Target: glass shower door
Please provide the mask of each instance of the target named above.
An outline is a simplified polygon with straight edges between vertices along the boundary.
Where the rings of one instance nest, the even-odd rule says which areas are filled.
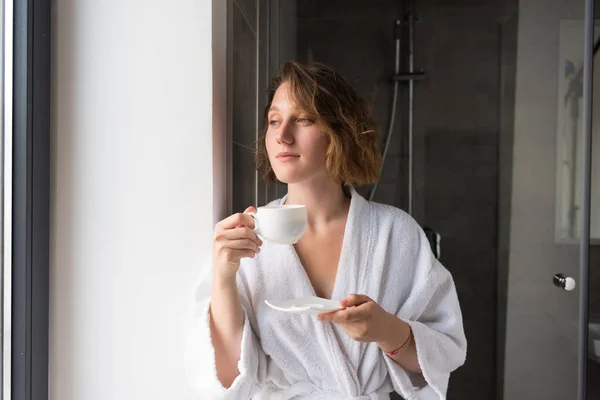
[[[505,283],[506,301],[504,310],[498,314],[504,327],[503,358],[500,363],[502,375],[500,388],[504,399],[585,399],[585,373],[589,363],[587,348],[588,286],[587,277],[590,249],[590,225],[596,226],[590,219],[591,58],[593,38],[590,34],[592,8],[591,1],[547,1],[520,1],[516,23],[504,25],[503,39],[514,38],[514,47],[506,46],[502,54],[502,93],[500,149],[500,242],[499,284]]]

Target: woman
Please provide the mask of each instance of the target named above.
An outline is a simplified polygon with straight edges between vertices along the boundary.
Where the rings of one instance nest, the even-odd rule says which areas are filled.
[[[275,203],[307,205],[307,231],[295,246],[285,246],[264,242],[254,233],[253,206],[216,224],[213,245],[210,297],[198,295],[195,327],[190,337],[189,374],[193,385],[205,399],[389,399],[390,393],[397,390],[405,399],[445,399],[450,373],[464,363],[466,347],[459,304],[451,275],[434,257],[424,233],[412,218],[397,208],[367,201],[353,189],[352,185],[373,183],[378,179],[381,162],[376,129],[368,107],[349,85],[331,69],[320,64],[304,65],[288,61],[283,66],[265,113],[265,131],[259,142],[257,166],[267,179],[288,183],[288,194]],[[266,306],[263,300],[283,300],[310,295],[339,300],[343,309],[315,317],[282,313]]]

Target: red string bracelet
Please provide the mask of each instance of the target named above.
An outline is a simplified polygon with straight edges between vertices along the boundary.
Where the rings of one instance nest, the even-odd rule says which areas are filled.
[[[408,337],[402,345],[396,349],[390,352],[385,353],[390,357],[396,355],[410,340],[412,337],[413,335],[412,330],[409,326],[409,333]]]

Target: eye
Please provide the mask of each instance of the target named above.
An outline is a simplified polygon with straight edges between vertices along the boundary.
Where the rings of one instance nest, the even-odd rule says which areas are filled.
[[[269,125],[274,126],[278,126],[280,122],[276,120],[270,120],[269,123]]]
[[[297,122],[301,124],[309,125],[313,123],[313,120],[312,120],[308,118],[299,118],[298,117]]]

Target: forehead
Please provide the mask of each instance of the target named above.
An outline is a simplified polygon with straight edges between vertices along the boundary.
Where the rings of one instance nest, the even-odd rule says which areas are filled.
[[[274,96],[270,107],[270,111],[281,112],[299,112],[304,111],[297,103],[294,98],[291,92],[289,83],[282,83],[276,91]]]

